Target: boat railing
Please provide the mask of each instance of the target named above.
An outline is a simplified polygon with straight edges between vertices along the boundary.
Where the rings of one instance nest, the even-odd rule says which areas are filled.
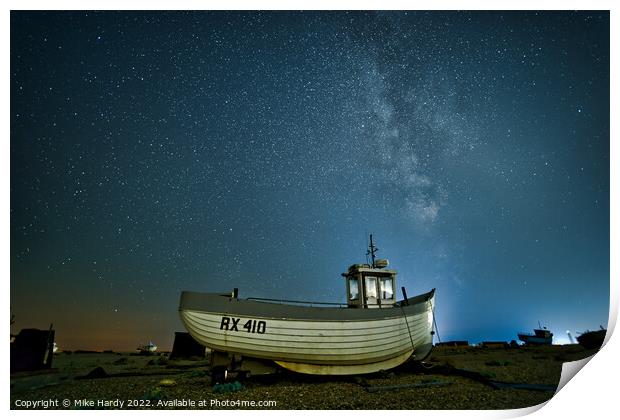
[[[288,300],[282,299],[275,299],[255,297],[249,297],[245,299],[248,300],[263,302],[267,302],[285,304],[293,304],[301,306],[311,306],[309,307],[318,306],[329,306],[342,308],[346,308],[348,304],[344,303],[323,302],[307,301]]]

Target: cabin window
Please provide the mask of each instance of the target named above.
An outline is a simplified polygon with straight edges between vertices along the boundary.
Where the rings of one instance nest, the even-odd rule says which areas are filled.
[[[394,296],[393,287],[393,283],[392,278],[387,277],[389,278],[384,278],[380,279],[380,298],[383,299],[392,299]]]
[[[358,279],[353,278],[349,278],[349,300],[357,300],[359,297],[359,283]]]
[[[376,299],[377,297],[377,289],[376,282],[377,278],[375,277],[366,277],[366,298],[371,298]]]

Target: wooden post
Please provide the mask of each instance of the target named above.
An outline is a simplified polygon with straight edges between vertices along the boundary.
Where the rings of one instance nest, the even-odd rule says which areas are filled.
[[[404,286],[401,287],[401,288],[403,295],[405,305],[407,306],[409,305],[406,290]]]
[[[44,363],[43,363],[45,368],[50,369],[52,366],[53,355],[54,341],[54,335],[53,324],[50,324],[48,335],[47,351],[45,356],[44,359]]]

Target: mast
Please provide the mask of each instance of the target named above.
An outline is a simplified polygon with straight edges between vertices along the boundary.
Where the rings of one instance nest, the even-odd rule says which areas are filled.
[[[370,243],[368,251],[367,250],[367,255],[371,255],[372,264],[372,268],[376,268],[375,265],[375,252],[378,251],[378,248],[374,245],[373,240],[373,236],[374,235],[370,234]]]

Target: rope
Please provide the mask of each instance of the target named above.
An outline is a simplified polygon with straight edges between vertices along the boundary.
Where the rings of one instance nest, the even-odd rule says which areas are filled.
[[[400,307],[403,314],[405,320],[409,335],[412,347],[412,351],[413,351],[415,350],[415,346],[413,342],[412,336],[410,330],[407,319],[407,317],[404,311],[404,307],[402,305],[401,307]]]
[[[433,308],[432,300],[429,300],[429,302],[433,316],[433,322],[435,329],[436,335],[437,333],[438,342],[440,343],[442,342],[440,338],[439,332],[437,326],[436,319],[434,311],[434,306]]]

